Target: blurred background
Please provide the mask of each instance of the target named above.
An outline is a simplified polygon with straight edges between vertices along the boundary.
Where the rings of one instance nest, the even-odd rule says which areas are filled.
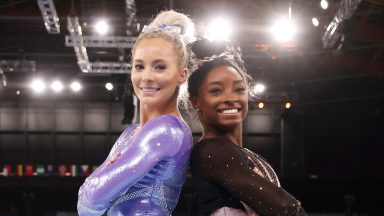
[[[276,170],[284,188],[300,200],[309,215],[384,215],[384,125],[383,121],[384,75],[384,24],[384,0],[211,0],[139,0],[0,0],[0,215],[76,215],[77,191],[87,175],[104,160],[114,142],[125,127],[137,121],[137,102],[133,95],[130,82],[130,55],[133,44],[141,30],[159,11],[173,9],[188,14],[208,38],[219,40],[230,40],[241,47],[246,67],[256,83],[251,89],[259,95],[251,102],[248,116],[244,123],[246,147],[265,157]],[[184,187],[174,215],[197,215],[195,195],[189,179]],[[182,109],[197,141],[202,133],[197,120]]]

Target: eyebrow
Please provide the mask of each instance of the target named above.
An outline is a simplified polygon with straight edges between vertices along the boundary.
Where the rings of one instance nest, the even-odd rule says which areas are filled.
[[[215,81],[208,83],[208,85],[223,85],[223,83],[219,81]],[[236,80],[232,82],[235,84],[244,83],[245,83],[244,80]]]
[[[156,59],[151,63],[155,64],[160,63],[165,63],[168,61],[164,59]],[[133,62],[143,63],[144,61],[140,59],[134,59]]]

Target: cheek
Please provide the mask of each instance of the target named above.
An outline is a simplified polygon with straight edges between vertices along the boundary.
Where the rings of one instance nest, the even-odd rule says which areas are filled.
[[[131,72],[131,76],[129,77],[131,77],[131,81],[132,83],[136,83],[138,79],[137,73],[133,72]]]

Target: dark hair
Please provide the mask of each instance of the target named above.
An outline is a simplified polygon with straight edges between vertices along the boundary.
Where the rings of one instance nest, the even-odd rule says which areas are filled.
[[[195,63],[195,68],[191,74],[188,79],[188,87],[189,99],[191,100],[192,97],[198,96],[198,92],[202,82],[209,73],[215,68],[221,66],[229,66],[234,68],[241,75],[245,82],[248,88],[251,82],[251,78],[246,72],[243,61],[241,57],[241,53],[240,49],[236,46],[227,42],[212,42],[206,39],[202,39],[197,41],[192,44],[191,49],[195,59],[191,60]],[[211,60],[198,65],[199,60],[201,60],[207,57],[218,56],[223,53],[228,53],[229,55],[233,55],[233,59],[226,56],[212,58]]]

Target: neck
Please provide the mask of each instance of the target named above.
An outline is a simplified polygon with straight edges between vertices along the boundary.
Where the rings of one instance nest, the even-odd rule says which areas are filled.
[[[218,137],[225,137],[227,138],[236,145],[240,147],[242,147],[243,146],[242,141],[242,126],[240,123],[237,127],[236,125],[235,127],[228,130],[219,130],[207,127],[208,128],[203,128],[203,134],[201,139],[211,138]]]
[[[159,116],[164,115],[170,114],[171,115],[180,116],[180,113],[177,107],[177,103],[175,101],[173,104],[166,106],[163,107],[155,105],[140,104],[140,126],[142,126],[149,121]]]

